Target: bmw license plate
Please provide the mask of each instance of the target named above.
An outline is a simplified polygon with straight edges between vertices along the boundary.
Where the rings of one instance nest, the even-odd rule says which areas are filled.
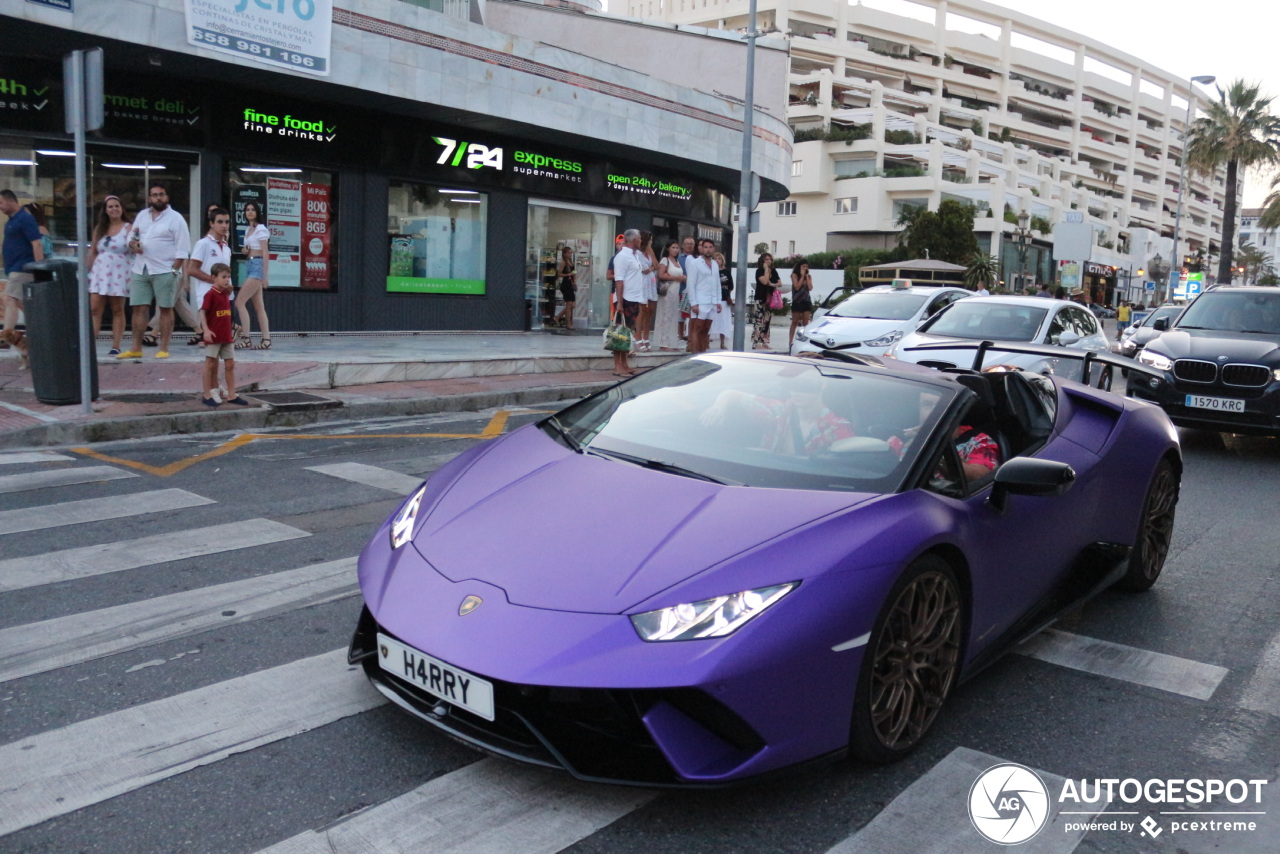
[[[495,719],[492,683],[438,660],[379,632],[378,639],[379,663],[382,669],[416,685],[431,694],[490,721]]]
[[[1245,413],[1245,401],[1240,399],[1228,399],[1195,395],[1186,395],[1186,407],[1209,409],[1219,411],[1241,413]]]

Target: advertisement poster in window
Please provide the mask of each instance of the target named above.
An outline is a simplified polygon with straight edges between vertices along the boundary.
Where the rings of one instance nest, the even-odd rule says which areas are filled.
[[[302,222],[302,181],[268,177],[267,190],[267,204],[270,235],[270,275],[272,288],[287,287],[301,287],[301,254],[300,250]]]
[[[244,212],[246,203],[254,202],[260,211],[266,210],[266,186],[259,184],[240,184],[233,187],[232,203],[233,245],[237,252],[243,252],[244,240],[246,235],[247,221]]]
[[[330,186],[306,183],[302,185],[301,256],[301,287],[305,289],[328,289],[330,280]]]

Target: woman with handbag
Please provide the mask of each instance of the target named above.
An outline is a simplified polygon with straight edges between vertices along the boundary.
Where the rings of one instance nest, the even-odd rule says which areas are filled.
[[[796,265],[791,274],[792,283],[791,300],[791,322],[789,334],[788,349],[789,353],[797,329],[805,326],[811,321],[813,308],[812,298],[813,282],[809,264],[806,260],[800,260]]]
[[[676,352],[681,350],[679,335],[680,312],[679,308],[681,285],[687,279],[679,260],[680,245],[672,240],[666,247],[658,264],[658,301],[654,317],[652,346],[662,351]]]
[[[780,278],[773,266],[773,256],[766,252],[759,256],[756,267],[756,283],[754,297],[755,316],[752,340],[754,350],[770,350],[770,328],[773,309],[781,306]]]

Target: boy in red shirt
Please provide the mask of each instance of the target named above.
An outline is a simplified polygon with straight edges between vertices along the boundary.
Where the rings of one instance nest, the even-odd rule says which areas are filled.
[[[199,313],[199,318],[203,332],[205,359],[203,375],[203,404],[210,407],[216,407],[220,405],[213,392],[217,387],[218,359],[224,360],[225,384],[229,397],[225,402],[236,405],[248,405],[248,401],[237,395],[234,374],[234,344],[232,314],[229,296],[232,289],[230,267],[223,263],[215,263],[209,272],[213,279],[213,286],[205,295]]]

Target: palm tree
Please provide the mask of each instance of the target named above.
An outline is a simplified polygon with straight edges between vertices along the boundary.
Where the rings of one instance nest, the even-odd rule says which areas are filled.
[[[1193,122],[1187,136],[1185,156],[1190,167],[1198,173],[1212,176],[1222,165],[1226,167],[1225,196],[1217,282],[1231,281],[1232,251],[1235,241],[1238,187],[1240,171],[1280,162],[1280,120],[1267,111],[1272,98],[1261,98],[1258,85],[1236,80],[1225,90],[1218,88],[1218,101],[1206,104],[1205,115]]]
[[[1236,249],[1236,260],[1242,269],[1242,282],[1246,284],[1256,284],[1258,277],[1268,272],[1264,268],[1269,267],[1269,256],[1253,244],[1247,241],[1242,241]]]
[[[998,280],[1000,268],[999,260],[995,255],[984,253],[977,253],[966,258],[967,268],[964,277],[964,284],[975,290],[994,283]]]
[[[1262,230],[1268,230],[1280,228],[1280,174],[1273,179],[1271,186],[1273,191],[1264,199],[1262,213],[1258,221],[1258,227]]]

